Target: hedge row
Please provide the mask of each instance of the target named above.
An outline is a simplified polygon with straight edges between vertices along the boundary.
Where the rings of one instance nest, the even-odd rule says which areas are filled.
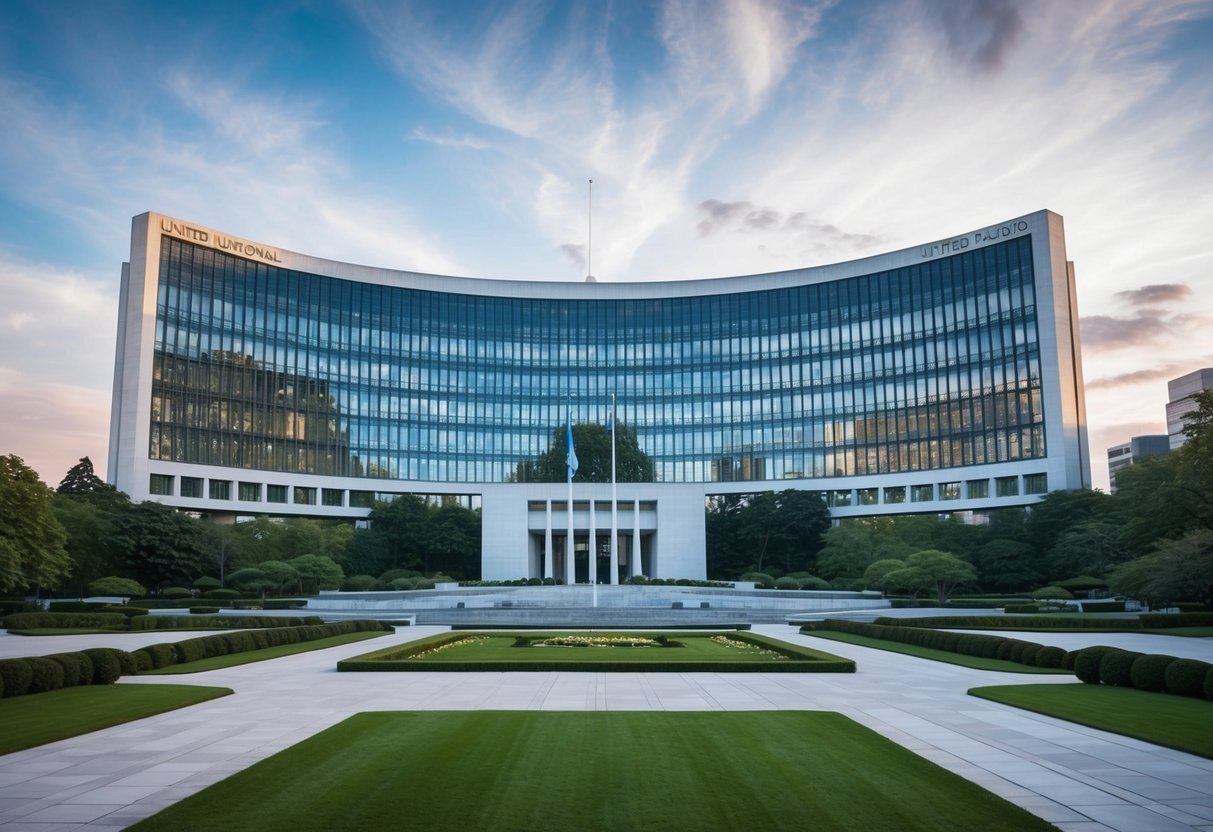
[[[1134,630],[1197,626],[1213,626],[1213,613],[1179,613],[1175,614],[1143,614],[1135,618],[1084,618],[1074,617],[1060,618],[1048,615],[1032,616],[1022,615],[1010,616],[946,616],[915,618],[901,618],[881,617],[876,620],[876,624],[897,627],[987,629],[1068,629]]]
[[[135,658],[125,651],[114,648],[90,648],[82,651],[54,654],[47,656],[0,659],[0,698],[5,698],[90,684],[113,684],[122,674],[135,673]]]
[[[801,631],[822,630],[843,632],[977,657],[1010,661],[1033,667],[1069,669],[1066,651],[1060,648],[999,636],[948,632],[915,627],[902,627],[830,619],[802,626]]]
[[[116,612],[33,612],[31,613],[16,613],[3,617],[3,626],[10,630],[22,630],[52,628],[98,628],[121,627],[126,624],[127,618],[124,614]]]
[[[1158,654],[1148,654],[1105,646],[1093,646],[1074,652],[1074,668],[1076,676],[1084,683],[1135,688],[1141,690],[1202,698],[1213,700],[1213,663]]]
[[[341,622],[243,631],[202,636],[172,643],[154,644],[132,651],[138,670],[151,670],[213,657],[322,639],[352,633],[372,631],[392,631],[391,626],[379,621],[365,620],[352,620]]]
[[[317,625],[323,622],[318,616],[295,617],[250,616],[149,616],[131,619],[130,626],[132,631],[175,629],[269,628],[290,627],[305,625]]]

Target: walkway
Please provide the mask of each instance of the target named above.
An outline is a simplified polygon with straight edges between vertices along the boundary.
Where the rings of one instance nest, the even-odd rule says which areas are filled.
[[[336,660],[445,630],[439,627],[405,628],[394,636],[271,661],[189,676],[124,679],[123,684],[178,682],[231,687],[234,696],[0,758],[0,831],[64,832],[117,830],[360,711],[500,709],[541,710],[835,710],[1070,832],[1163,832],[1198,829],[1213,832],[1213,761],[966,696],[969,687],[1000,684],[1072,681],[1072,677],[983,672],[799,635],[789,626],[756,626],[756,631],[821,648],[859,661],[857,674],[481,673],[337,674]],[[104,637],[58,637],[52,640],[0,635],[0,655],[39,654],[91,646]],[[1152,651],[1210,659],[1213,641],[1151,635]],[[1088,642],[1117,644],[1121,636],[1083,633]]]

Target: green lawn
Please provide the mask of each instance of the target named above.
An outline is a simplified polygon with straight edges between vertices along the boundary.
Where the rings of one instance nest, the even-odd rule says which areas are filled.
[[[546,632],[466,632],[440,635],[339,662],[337,669],[347,671],[388,670],[449,670],[532,671],[560,669],[579,671],[720,671],[767,670],[771,671],[822,670],[853,672],[853,663],[836,656],[752,634],[731,632],[622,632],[618,631]],[[538,643],[556,638],[577,641],[592,641],[594,646],[561,646]],[[622,642],[638,639],[650,640],[646,646],[628,646]],[[651,642],[664,638],[679,645],[666,647]],[[531,646],[517,646],[518,639],[528,640]]]
[[[175,685],[93,685],[0,699],[0,755],[82,734],[195,704],[233,693],[228,688]]]
[[[1203,638],[1213,637],[1213,627],[1182,627],[1180,628],[1163,628],[1144,630],[1141,632],[1165,635],[1172,635],[1188,637]]]
[[[368,631],[335,636],[323,639],[213,657],[192,662],[177,664],[158,669],[143,671],[139,675],[175,675],[202,672],[287,656],[356,642],[391,634],[384,631]]]
[[[968,690],[969,694],[983,698],[1213,759],[1213,702],[1191,698],[1110,686],[1076,683],[1065,685],[1043,685],[1039,684],[981,687]]]
[[[804,633],[810,636],[853,644],[981,670],[992,670],[1028,674],[1060,674],[1073,675],[1072,671],[1055,668],[1037,668],[1010,661],[977,657],[946,651],[848,633],[822,630]]]
[[[130,828],[138,832],[241,832],[330,832],[335,829],[385,829],[420,832],[521,830],[594,832],[712,830],[869,832],[873,830],[944,832],[1053,830],[1052,826],[838,714],[819,712],[479,712],[362,713],[172,806]]]

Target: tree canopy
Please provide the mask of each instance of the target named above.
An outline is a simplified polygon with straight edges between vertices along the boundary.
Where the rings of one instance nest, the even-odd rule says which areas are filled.
[[[54,513],[53,493],[18,456],[9,455],[0,457],[0,592],[23,591],[30,586],[53,588],[68,576],[71,563],[65,546],[67,534]]]
[[[603,483],[611,481],[611,434],[601,425],[594,423],[580,423],[572,426],[574,447],[579,465],[573,481],[579,483]],[[535,458],[520,461],[511,478],[514,482],[564,482],[567,478],[567,438],[566,427],[562,426],[553,430],[550,448]],[[655,477],[655,466],[652,458],[640,448],[636,431],[622,423],[616,423],[616,478],[618,482],[653,482]]]

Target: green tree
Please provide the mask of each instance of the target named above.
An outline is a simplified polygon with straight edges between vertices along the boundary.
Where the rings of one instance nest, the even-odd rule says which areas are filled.
[[[1153,553],[1118,566],[1109,577],[1109,586],[1114,592],[1143,600],[1153,606],[1161,606],[1183,600],[1197,601],[1207,606],[1213,606],[1213,531],[1197,528],[1180,538],[1159,541]]]
[[[1048,575],[1050,580],[1067,578],[1082,574],[1086,575],[1103,576],[1115,565],[1129,559],[1130,555],[1120,541],[1117,527],[1111,523],[1094,521],[1077,525],[1065,531],[1047,553]]]
[[[830,518],[828,509],[817,493],[793,489],[777,492],[769,491],[747,495],[732,495],[713,498],[708,502],[706,524],[709,577],[727,580],[736,579],[745,571],[768,571],[775,568],[781,573],[805,570],[814,559],[821,546],[822,535],[829,528]]]
[[[68,576],[71,563],[65,547],[66,534],[54,511],[53,493],[18,456],[9,455],[0,457],[0,592],[22,591],[31,586],[53,588]]]
[[[345,578],[344,572],[338,564],[326,556],[311,554],[306,554],[286,562],[298,576],[301,591],[314,593],[322,589],[338,589]]]
[[[226,576],[233,563],[239,558],[242,549],[248,538],[240,534],[236,526],[224,523],[210,522],[203,526],[202,544],[218,577],[218,586],[223,587],[226,582]]]
[[[866,588],[890,591],[896,588],[887,585],[888,575],[906,569],[906,562],[896,559],[881,559],[868,566],[864,573],[863,578]]]
[[[971,564],[949,553],[938,550],[924,550],[910,555],[906,560],[906,570],[912,570],[918,574],[921,583],[934,588],[938,602],[942,605],[958,585],[976,582],[976,572]],[[886,577],[891,580],[898,573],[893,573]]]
[[[177,584],[186,584],[205,573],[209,559],[206,550],[204,537],[205,529],[202,522],[157,502],[147,501],[135,505],[120,518],[116,534],[126,553],[128,570],[143,584],[154,587]]]
[[[1024,532],[1028,542],[1040,552],[1046,552],[1067,532],[1080,525],[1106,520],[1113,514],[1114,506],[1111,497],[1103,492],[1086,489],[1050,492],[1034,505],[1024,519]]]
[[[289,585],[298,585],[300,578],[299,574],[291,564],[285,562],[272,560],[259,563],[256,569],[261,572],[264,580],[269,583],[265,589],[280,592]]]
[[[603,426],[595,423],[573,424],[574,447],[579,464],[573,482],[611,482],[611,435]],[[511,479],[516,482],[564,482],[567,478],[567,429],[563,425],[553,430],[550,448],[534,459],[522,460],[516,467]],[[618,422],[616,426],[616,478],[618,482],[652,482],[655,478],[655,465],[651,457],[640,448],[636,430]]]
[[[1038,583],[1041,577],[1036,565],[1035,549],[1026,542],[1003,538],[995,538],[984,543],[977,550],[973,558],[980,585],[987,591],[1005,592],[1022,590]]]

